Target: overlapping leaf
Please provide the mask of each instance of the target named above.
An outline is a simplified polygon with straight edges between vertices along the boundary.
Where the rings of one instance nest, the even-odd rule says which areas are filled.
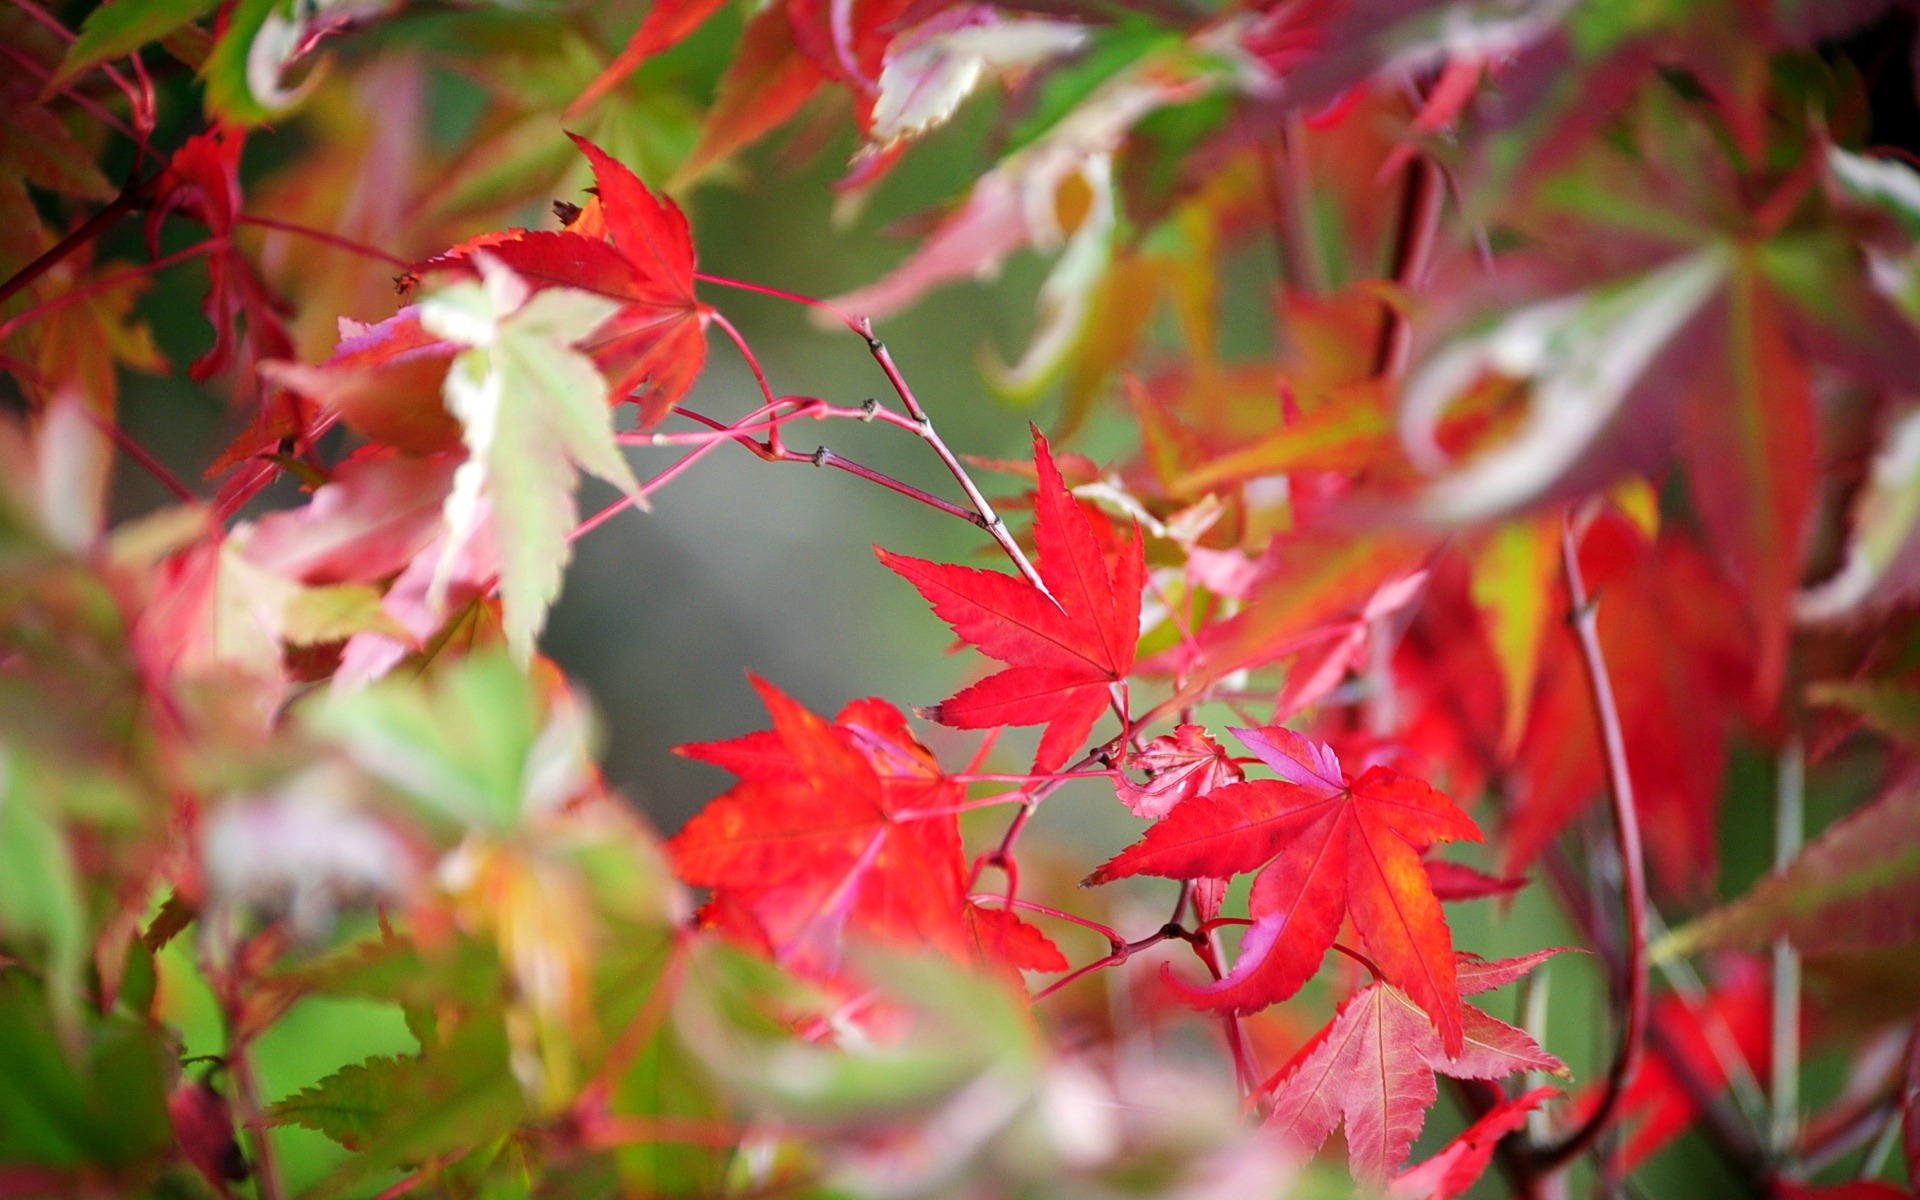
[[[960,637],[1009,668],[968,687],[926,713],[931,719],[960,728],[1047,724],[1035,761],[1036,772],[1057,771],[1082,744],[1110,702],[1110,684],[1126,679],[1135,661],[1145,554],[1137,533],[1110,562],[1088,517],[1065,487],[1044,436],[1034,431],[1038,477],[1034,534],[1040,557],[1038,571],[1048,591],[997,572],[936,563],[877,550],[882,562],[912,583]]]
[[[637,400],[643,427],[659,423],[691,389],[704,363],[707,310],[694,295],[695,254],[686,218],[671,199],[654,195],[627,167],[584,138],[573,139],[593,165],[599,197],[568,229],[556,232],[516,232],[469,242],[421,265],[422,271],[463,267],[473,271],[482,252],[506,264],[536,288],[562,287],[588,292],[615,302],[618,308],[581,343],[607,379],[612,398]]]
[[[1150,818],[1165,817],[1180,802],[1244,780],[1244,772],[1201,725],[1185,724],[1178,726],[1173,735],[1157,737],[1129,759],[1129,766],[1147,771],[1151,777],[1143,784],[1136,784],[1124,774],[1115,779],[1119,797],[1137,817]]]
[[[687,882],[714,889],[716,903],[745,909],[781,957],[829,969],[837,964],[845,933],[932,946],[964,960],[973,952],[964,894],[964,861],[955,806],[965,795],[913,737],[899,711],[875,699],[851,704],[831,725],[757,677],[753,682],[772,715],[775,729],[727,742],[682,747],[680,753],[725,767],[739,777],[739,782],[686,825],[668,844],[677,872]]]
[[[1090,885],[1141,873],[1188,879],[1231,875],[1262,868],[1249,901],[1254,922],[1243,939],[1239,962],[1220,982],[1189,992],[1194,1001],[1242,1013],[1291,997],[1317,970],[1345,918],[1350,916],[1383,975],[1431,1017],[1447,1053],[1459,1053],[1463,1029],[1451,936],[1419,852],[1438,842],[1482,839],[1478,827],[1446,797],[1421,782],[1375,766],[1356,779],[1345,774],[1330,749],[1280,727],[1232,731],[1284,779],[1244,782],[1184,802],[1137,843],[1091,874]]]
[[[1350,1169],[1357,1180],[1382,1184],[1404,1162],[1437,1095],[1436,1073],[1463,1079],[1491,1079],[1521,1071],[1567,1072],[1564,1063],[1544,1050],[1524,1031],[1499,1021],[1471,1005],[1463,1006],[1460,1043],[1449,1053],[1431,1024],[1403,992],[1387,983],[1375,983],[1343,1003],[1336,1017],[1294,1060],[1271,1088],[1267,1128],[1298,1153],[1311,1154],[1339,1124],[1345,1123]]]
[[[1764,876],[1750,892],[1676,932],[1661,948],[1662,954],[1690,954],[1706,948],[1760,948],[1785,935],[1805,952],[1867,949],[1907,944],[1920,937],[1920,788],[1907,779],[1828,828],[1783,869]]]
[[[500,555],[500,582],[508,644],[526,661],[559,587],[575,520],[576,464],[613,483],[644,506],[639,486],[616,443],[605,383],[596,367],[571,345],[617,315],[613,302],[573,288],[549,288],[531,295],[516,274],[493,259],[481,260],[484,282],[460,282],[433,295],[422,304],[421,323],[428,331],[467,348],[455,360],[443,384],[448,408],[461,422],[468,458],[457,470],[444,507],[447,533],[432,590],[443,591],[467,542],[490,520]]]

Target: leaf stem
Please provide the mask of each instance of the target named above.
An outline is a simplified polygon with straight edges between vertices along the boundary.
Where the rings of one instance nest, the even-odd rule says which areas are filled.
[[[1110,769],[1097,770],[1069,770],[1046,775],[967,772],[947,775],[951,782],[968,783],[1002,782],[1007,783],[1028,783],[1051,780],[1065,780],[1083,778],[1114,778],[1118,772]]]
[[[410,269],[412,264],[406,260],[363,242],[304,224],[268,217],[241,213],[234,219],[237,224],[266,229],[308,239],[344,252],[375,260],[404,271]]]
[[[1550,1171],[1563,1165],[1591,1146],[1608,1126],[1642,1055],[1648,1025],[1647,898],[1644,857],[1624,734],[1609,673],[1598,635],[1597,603],[1589,596],[1580,564],[1571,513],[1562,529],[1562,566],[1571,601],[1571,616],[1605,749],[1614,827],[1623,872],[1624,940],[1623,988],[1626,1012],[1619,1044],[1606,1078],[1602,1097],[1581,1125],[1556,1144],[1537,1151],[1535,1166]]]
[[[1188,934],[1177,925],[1170,924],[1143,938],[1133,941],[1116,941],[1113,950],[1107,955],[1069,973],[1033,995],[1030,1002],[1036,1004],[1081,978],[1095,971],[1123,963],[1137,953],[1171,939],[1185,939]]]
[[[861,320],[836,306],[816,298],[783,289],[712,274],[696,272],[694,278],[699,281],[785,300],[826,311],[839,319],[855,332],[861,332]]]
[[[82,246],[98,238],[122,218],[144,204],[156,176],[130,181],[113,200],[34,259],[22,267],[0,285],[0,304],[4,304]],[[0,337],[4,337],[27,318],[36,315],[49,306],[50,302],[26,310],[0,325]],[[113,281],[156,270],[182,259],[183,252],[164,260],[109,277]],[[194,252],[204,252],[215,243],[203,243]],[[62,293],[61,299],[74,293]],[[107,281],[94,281],[97,286]]]
[[[978,893],[969,896],[969,900],[974,903],[996,902],[1011,908],[1038,913],[1077,925],[1099,934],[1107,940],[1111,946],[1116,948],[1126,945],[1126,940],[1110,927],[1103,924],[1050,906],[991,893]]]
[[[778,401],[758,358],[736,326],[722,313],[717,310],[708,310],[709,319],[726,333],[746,362],[767,405],[775,405]],[[777,421],[766,429],[769,448],[776,450],[781,448]]]
[[[1435,244],[1444,195],[1439,167],[1423,153],[1410,158],[1406,168],[1399,221],[1395,233],[1391,277],[1401,288],[1416,288],[1425,274]],[[1384,316],[1376,352],[1375,374],[1386,379],[1399,378],[1406,370],[1412,346],[1412,325],[1401,311],[1389,306]]]
[[[121,428],[116,422],[83,405],[82,410],[86,417],[130,459],[143,468],[164,487],[185,503],[195,503],[199,499],[175,474]]]
[[[57,294],[17,313],[0,324],[0,339],[4,339],[22,326],[69,304],[211,252],[221,247],[225,239],[216,237],[208,239],[143,265],[91,280],[85,284]],[[69,245],[74,235],[70,236],[28,265],[0,287],[0,304],[56,264],[86,239],[82,238]],[[88,236],[96,236],[105,229],[103,225]],[[75,235],[88,227],[82,226]]]
[[[896,810],[891,817],[896,821],[921,820],[950,815],[956,815],[1016,803],[1025,803],[1027,793],[1016,791],[1002,793],[970,800],[951,805]]]
[[[1244,1098],[1261,1097],[1260,1104],[1264,1110],[1263,1077],[1239,1014],[1224,1010],[1220,1015],[1223,1032],[1234,1064],[1236,1079]],[[1225,977],[1223,949],[1217,935],[1218,927],[1227,921],[1223,919],[1204,923],[1188,939],[1198,957],[1216,982]]]

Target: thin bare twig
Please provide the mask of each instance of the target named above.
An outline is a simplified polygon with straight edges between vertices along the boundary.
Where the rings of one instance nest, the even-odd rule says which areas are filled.
[[[1030,584],[1050,598],[1051,594],[1035,568],[993,507],[976,485],[963,465],[941,437],[897,366],[885,344],[874,334],[871,322],[864,317],[857,320],[854,328],[866,341],[872,355],[917,426],[918,433],[931,447],[963,490],[982,520],[982,526],[995,540]]]

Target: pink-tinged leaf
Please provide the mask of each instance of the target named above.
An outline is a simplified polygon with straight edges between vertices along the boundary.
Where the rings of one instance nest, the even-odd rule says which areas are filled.
[[[1405,1160],[1437,1095],[1435,1072],[1458,1078],[1496,1078],[1516,1071],[1543,1070],[1564,1074],[1566,1066],[1523,1033],[1465,1005],[1467,1037],[1459,1054],[1447,1055],[1431,1022],[1404,994],[1387,984],[1375,984],[1350,997],[1322,1037],[1310,1045],[1271,1088],[1271,1109],[1265,1126],[1296,1154],[1311,1155],[1337,1126],[1345,1123],[1350,1168],[1356,1180],[1375,1185],[1386,1182]]]
[[[1489,961],[1464,953],[1456,954],[1456,972],[1459,990],[1462,995],[1480,994],[1519,980],[1541,963],[1561,953],[1578,952],[1564,946],[1542,950],[1518,957]]]
[[[1428,859],[1425,863],[1431,886],[1437,898],[1444,902],[1473,900],[1513,895],[1529,882],[1525,877],[1495,877],[1466,866],[1440,860]]]
[[[1258,757],[1285,780],[1312,789],[1319,786],[1337,792],[1345,787],[1345,779],[1338,758],[1329,745],[1313,741],[1279,725],[1257,730],[1229,727],[1230,731]]]
[[[1148,772],[1146,784],[1136,784],[1124,773],[1115,777],[1118,796],[1136,816],[1153,819],[1162,818],[1183,801],[1244,780],[1244,773],[1200,725],[1184,724],[1177,727],[1173,735],[1156,737],[1128,761],[1128,766]]]
[[[1327,637],[1342,634],[1381,588],[1417,570],[1434,545],[1429,539],[1375,533],[1367,535],[1325,532],[1278,536],[1257,565],[1258,579],[1251,587],[1247,609],[1238,615],[1205,628],[1193,641],[1156,656],[1148,666],[1186,676],[1179,697],[1196,697],[1222,677],[1234,671],[1264,665],[1311,648]]]
[[[260,373],[269,381],[329,408],[357,433],[408,454],[429,455],[460,447],[461,425],[446,409],[442,395],[448,368],[461,347],[427,332],[420,324],[418,306],[409,306],[377,325],[363,326],[342,320],[342,337],[332,356],[319,366],[275,360],[261,363]]]
[[[827,79],[824,73],[795,43],[792,23],[782,5],[774,4],[758,12],[748,22],[736,52],[720,82],[718,94],[701,133],[700,142],[676,175],[675,184],[691,179],[707,167],[755,141],[794,115]]]
[[[310,584],[379,580],[399,573],[440,532],[442,506],[459,461],[452,456],[418,457],[356,457],[339,467],[331,481],[315,491],[308,505],[263,516],[244,534],[235,534],[247,559],[282,576]]]
[[[848,311],[878,319],[907,308],[927,292],[945,284],[992,273],[1010,255],[1030,244],[1031,235],[1016,181],[1004,172],[994,171],[978,180],[964,205],[947,217],[898,268],[877,283],[834,299],[836,304]]]
[[[1659,949],[1663,955],[1691,954],[1706,948],[1764,947],[1783,934],[1805,953],[1870,949],[1906,943],[1920,937],[1920,784],[1909,778],[1898,783],[1874,801],[1840,819],[1808,844],[1784,870],[1765,875],[1748,893],[1676,931]]]
[[[1558,1093],[1556,1088],[1538,1088],[1495,1106],[1436,1155],[1394,1177],[1388,1190],[1389,1200],[1453,1200],[1471,1188],[1485,1172],[1501,1139],[1525,1126],[1529,1114]]]
[[[1278,723],[1287,722],[1333,693],[1350,673],[1365,664],[1367,624],[1356,620],[1343,632],[1297,654],[1286,668],[1285,682],[1274,703],[1274,720]]]
[[[205,1079],[181,1081],[168,1096],[167,1107],[172,1127],[181,1152],[203,1177],[217,1195],[232,1196],[231,1183],[248,1179],[252,1172],[245,1154],[237,1140],[234,1115],[226,1097]]]
[[[1819,460],[1819,435],[1811,380],[1804,357],[1788,342],[1776,302],[1751,267],[1735,273],[1724,299],[1723,325],[1704,352],[1701,380],[1686,412],[1682,444],[1692,486],[1690,494],[1717,546],[1744,590],[1758,633],[1758,667],[1754,684],[1757,701],[1767,707],[1777,695],[1785,673],[1791,599],[1801,577],[1805,531],[1812,512]]]

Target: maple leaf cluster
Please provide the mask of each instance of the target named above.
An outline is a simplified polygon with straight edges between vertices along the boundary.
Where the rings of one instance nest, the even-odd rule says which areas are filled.
[[[1920,409],[1920,177],[1883,72],[1914,36],[1911,4],[1323,2],[781,0],[733,20],[717,0],[569,9],[123,0],[82,12],[22,2],[0,16],[0,362],[11,392],[0,426],[0,1059],[0,1194],[857,1196],[1310,1194],[1342,1166],[1367,1194],[1445,1200],[1497,1176],[1523,1196],[1563,1191],[1583,1159],[1616,1190],[1683,1137],[1708,1145],[1755,1196],[1903,1196],[1920,1173],[1920,786]],[[987,565],[877,549],[876,589],[903,578],[958,641],[958,688],[846,703],[831,720],[754,674],[771,726],[678,748],[732,778],[666,837],[595,766],[601,726],[541,635],[582,539],[725,452],[764,462],[836,468],[902,505],[964,521]],[[876,327],[1024,257],[1046,260],[1025,348],[977,355],[985,391],[1038,408],[1028,459],[970,455]],[[824,300],[786,288],[805,256],[723,274],[768,238],[715,224],[700,187],[736,185],[776,232],[836,216],[796,238],[810,255],[875,230],[900,195],[965,159],[970,182],[887,271]],[[794,391],[738,294],[796,303],[867,351],[886,390],[865,400]],[[178,361],[228,442],[191,469],[141,443],[150,384]],[[896,440],[917,454],[900,475],[789,440],[802,422]],[[931,677],[946,633],[927,620],[914,677]],[[737,351],[744,402],[708,369]],[[147,503],[119,484],[137,470],[171,498]],[[618,494],[583,517],[583,472]],[[1578,1082],[1560,1054],[1600,1031]]]

